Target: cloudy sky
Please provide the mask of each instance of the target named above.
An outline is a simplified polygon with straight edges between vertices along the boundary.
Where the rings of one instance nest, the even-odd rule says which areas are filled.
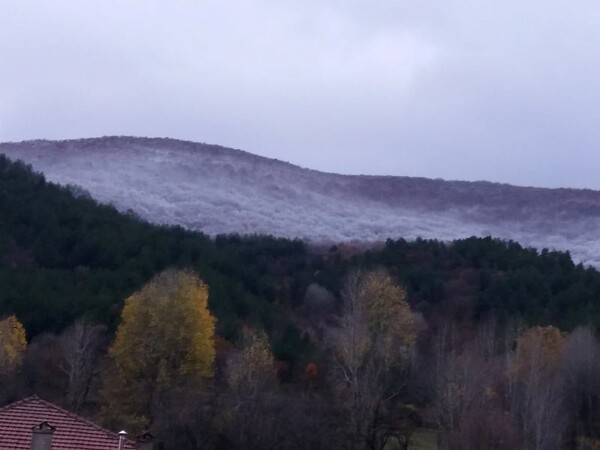
[[[224,145],[326,171],[421,176],[471,180],[485,179],[524,185],[600,188],[600,6],[596,0],[366,0],[213,0],[0,0],[0,142],[39,138],[59,139],[111,135],[165,136]]]

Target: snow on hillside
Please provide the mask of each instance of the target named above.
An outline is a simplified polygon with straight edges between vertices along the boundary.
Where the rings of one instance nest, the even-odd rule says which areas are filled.
[[[0,144],[0,152],[13,159],[21,159],[44,173],[50,181],[81,186],[99,201],[113,204],[121,211],[131,210],[154,223],[177,224],[213,235],[220,233],[259,233],[321,241],[381,241],[389,237],[410,239],[419,237],[449,240],[476,235],[513,239],[525,245],[571,251],[575,260],[600,267],[600,192],[587,190],[525,188],[484,182],[460,182],[401,177],[352,176],[324,173],[222,147],[167,139],[108,137],[66,141],[32,141]]]

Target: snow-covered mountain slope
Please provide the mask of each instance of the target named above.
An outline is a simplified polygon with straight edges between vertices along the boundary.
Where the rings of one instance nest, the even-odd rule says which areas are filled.
[[[528,188],[485,182],[462,182],[403,177],[355,176],[324,173],[222,147],[176,140],[122,137],[63,141],[32,141],[0,144],[0,152],[13,159],[22,159],[55,183],[80,185],[99,201],[113,204],[122,211],[130,210],[155,223],[177,224],[211,234],[226,233],[260,233],[322,241],[379,241],[388,238],[434,238],[448,240],[475,235],[486,235],[515,240],[525,245],[571,251],[575,260],[600,267],[600,191],[584,190]]]

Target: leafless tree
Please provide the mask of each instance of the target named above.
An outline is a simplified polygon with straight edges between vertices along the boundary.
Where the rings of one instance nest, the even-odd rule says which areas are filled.
[[[543,328],[537,327],[529,330],[520,340],[516,350],[515,363],[511,371],[516,383],[514,395],[511,401],[516,405],[523,435],[531,449],[538,450],[560,449],[564,442],[565,433],[568,423],[568,418],[565,406],[565,396],[562,377],[557,363],[562,346],[557,330],[550,327]]]
[[[67,377],[66,397],[69,409],[75,412],[79,411],[85,402],[91,387],[92,381],[97,372],[97,363],[101,350],[105,343],[104,327],[90,323],[84,320],[78,320],[60,336],[59,343],[62,357],[60,367]]]
[[[572,441],[576,444],[582,438],[596,439],[600,438],[600,343],[593,330],[587,327],[581,327],[574,330],[567,339],[561,363],[564,380],[565,397],[571,416],[572,425],[571,429]]]
[[[482,322],[473,338],[462,337],[453,323],[442,324],[435,338],[433,349],[433,376],[434,406],[439,436],[439,447],[444,450],[475,449],[489,450],[493,449],[518,448],[518,439],[511,427],[510,419],[504,402],[503,391],[505,383],[504,357],[499,349],[498,329],[494,321]]]
[[[25,395],[37,394],[49,401],[68,407],[65,401],[65,396],[66,376],[59,366],[62,356],[58,342],[59,338],[55,334],[49,333],[44,333],[35,337],[31,342],[27,349],[24,360],[20,382],[24,385]]]

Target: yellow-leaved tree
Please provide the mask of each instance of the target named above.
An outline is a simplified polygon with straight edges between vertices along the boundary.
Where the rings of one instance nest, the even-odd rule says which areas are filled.
[[[13,373],[18,368],[21,363],[23,355],[27,345],[25,329],[16,316],[12,315],[0,321],[0,376],[7,376]]]
[[[277,382],[275,360],[271,351],[267,335],[262,331],[244,330],[243,334],[244,340],[242,349],[230,356],[227,362],[226,378],[231,391],[237,393],[242,392],[247,396],[250,392],[256,393],[265,385],[271,386]]]
[[[408,303],[405,289],[396,283],[384,269],[365,272],[355,271],[348,275],[342,293],[343,304],[338,328],[332,337],[334,364],[333,374],[339,403],[347,415],[348,432],[354,443],[354,448],[384,448],[386,435],[379,427],[383,423],[382,412],[387,410],[390,402],[398,397],[404,386],[406,370],[409,365],[412,347],[416,337],[415,317]]]
[[[222,396],[223,406],[223,412],[218,423],[228,437],[233,441],[230,448],[262,449],[273,448],[281,448],[282,436],[278,426],[273,427],[272,423],[277,423],[277,416],[279,396],[275,360],[272,353],[268,338],[264,331],[245,329],[242,332],[242,348],[229,355],[225,369],[225,376],[228,386],[226,393]]]
[[[191,272],[169,269],[157,275],[140,290],[127,299],[121,315],[121,322],[117,330],[115,340],[109,350],[109,356],[114,364],[111,372],[105,377],[102,395],[104,402],[103,414],[106,422],[129,426],[135,430],[147,425],[152,421],[153,409],[160,408],[161,396],[174,387],[199,385],[203,379],[212,378],[215,353],[214,341],[215,321],[208,308],[208,286]]]
[[[513,366],[514,375],[523,378],[530,377],[535,372],[537,376],[546,376],[552,373],[557,367],[560,362],[562,356],[562,352],[566,341],[565,335],[558,329],[552,326],[541,327],[537,326],[528,329],[520,335],[517,341],[517,349],[515,362]]]

